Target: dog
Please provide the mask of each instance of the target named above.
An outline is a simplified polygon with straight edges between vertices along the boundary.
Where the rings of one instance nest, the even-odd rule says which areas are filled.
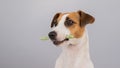
[[[60,46],[62,48],[62,52],[56,61],[55,68],[94,68],[94,66],[91,60],[89,50],[89,40],[87,31],[86,26],[88,24],[92,24],[95,20],[96,19],[92,16],[80,10],[75,12],[60,13],[56,13],[55,16],[54,16],[52,21],[51,26],[52,31],[48,33],[48,35],[51,40],[56,46]],[[66,35],[70,35],[70,34],[74,36],[75,37],[71,39],[67,38],[66,39]]]

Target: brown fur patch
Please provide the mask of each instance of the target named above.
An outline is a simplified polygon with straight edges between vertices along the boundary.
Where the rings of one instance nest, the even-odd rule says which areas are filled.
[[[95,21],[94,17],[82,11],[78,11],[78,13],[80,17],[80,25],[81,27],[85,27],[87,24],[91,24]]]
[[[60,15],[57,20],[58,22],[58,24],[64,14],[60,14]]]
[[[54,17],[53,18],[51,25],[52,28],[54,25],[57,25],[58,19],[58,17],[62,14],[60,13],[56,13]]]
[[[80,17],[78,13],[77,12],[73,12],[68,14],[70,15],[68,17],[75,22],[72,26],[68,27],[68,28],[73,36],[76,38],[79,38],[83,35],[84,31],[84,27],[80,27],[79,25],[80,23],[79,19]]]

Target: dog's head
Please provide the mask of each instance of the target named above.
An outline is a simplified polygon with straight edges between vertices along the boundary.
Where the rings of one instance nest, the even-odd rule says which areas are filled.
[[[52,21],[51,25],[52,31],[48,34],[50,39],[52,40],[55,45],[62,45],[60,44],[66,45],[75,44],[79,43],[79,39],[83,36],[85,30],[85,26],[88,24],[92,24],[94,21],[95,20],[94,17],[93,17],[90,15],[82,11],[78,11],[76,12],[63,13],[59,13],[55,14],[55,15]],[[74,37],[75,38],[71,39],[66,38],[66,35],[73,35]]]

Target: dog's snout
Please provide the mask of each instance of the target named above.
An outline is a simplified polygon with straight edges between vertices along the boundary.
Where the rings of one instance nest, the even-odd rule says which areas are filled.
[[[55,31],[53,31],[48,34],[48,35],[50,39],[54,40],[56,38],[57,34]]]

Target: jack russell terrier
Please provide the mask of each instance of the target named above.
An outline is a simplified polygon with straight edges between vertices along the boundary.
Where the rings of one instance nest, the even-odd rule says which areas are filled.
[[[51,24],[52,31],[48,34],[49,37],[56,46],[58,46],[62,47],[62,52],[58,58],[56,62],[55,68],[94,68],[94,66],[91,60],[89,52],[89,40],[87,30],[85,27],[87,24],[92,24],[94,21],[95,20],[94,17],[82,11],[79,11],[75,12],[61,13],[57,13],[54,17]],[[66,35],[70,35],[70,34],[74,36],[75,37],[71,39],[67,38],[66,39]]]

